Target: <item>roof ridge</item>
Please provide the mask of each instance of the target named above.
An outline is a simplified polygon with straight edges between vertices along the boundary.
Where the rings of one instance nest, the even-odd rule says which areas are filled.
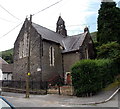
[[[39,26],[50,31],[55,33],[56,34],[61,35],[59,36],[64,36],[60,34],[59,34],[56,32],[48,28],[43,26],[33,22],[31,23]]]
[[[77,36],[81,35],[85,33],[82,33],[78,34],[70,36],[71,37],[79,37]]]

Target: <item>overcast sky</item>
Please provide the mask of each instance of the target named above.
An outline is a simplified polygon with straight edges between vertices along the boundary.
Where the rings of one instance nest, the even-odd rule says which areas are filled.
[[[3,51],[8,49],[13,48],[14,44],[15,41],[24,21],[27,16],[28,18],[30,14],[35,14],[32,19],[32,22],[36,23],[50,29],[54,31],[56,30],[56,23],[60,14],[63,19],[64,19],[66,26],[67,31],[68,29],[68,35],[70,35],[82,33],[85,26],[88,26],[90,30],[90,32],[93,32],[97,30],[97,24],[98,10],[100,7],[100,0],[63,0],[57,4],[39,13],[36,13],[55,3],[61,0],[0,0],[0,51]],[[117,4],[119,0],[115,0],[115,1]],[[10,32],[9,34],[7,33]]]

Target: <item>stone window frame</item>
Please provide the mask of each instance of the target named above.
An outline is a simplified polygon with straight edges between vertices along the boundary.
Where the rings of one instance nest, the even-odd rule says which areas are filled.
[[[23,58],[23,54],[22,56],[23,52],[23,43],[22,39],[19,43],[19,59]]]
[[[89,55],[88,46],[87,44],[84,49],[84,55],[85,59],[89,59]]]
[[[55,51],[54,47],[50,46],[49,49],[49,56],[50,62],[50,66],[54,66],[55,60]]]
[[[27,57],[28,55],[28,37],[27,32],[24,33],[23,46],[23,57]]]
[[[20,40],[19,47],[19,59],[23,58],[28,56],[28,50],[29,44],[29,40],[27,32],[25,32],[23,36],[23,40]]]
[[[86,55],[86,59],[89,59],[89,55],[88,48],[86,48],[85,51]]]

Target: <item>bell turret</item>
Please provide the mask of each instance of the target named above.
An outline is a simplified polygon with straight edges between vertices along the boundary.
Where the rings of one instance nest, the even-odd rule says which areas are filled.
[[[57,23],[56,32],[66,37],[67,35],[66,26],[65,28],[65,23],[61,16],[59,16]]]

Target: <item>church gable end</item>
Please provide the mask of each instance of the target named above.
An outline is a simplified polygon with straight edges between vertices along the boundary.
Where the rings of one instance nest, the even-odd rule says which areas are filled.
[[[95,54],[94,53],[94,48],[93,41],[89,32],[89,31],[88,27],[85,27],[84,31],[85,37],[82,43],[82,46],[80,46],[81,59],[94,59]]]
[[[41,65],[40,61],[41,57],[41,45],[40,43],[42,39],[41,38],[40,34],[38,34],[34,27],[31,26],[30,22],[26,19],[17,38],[14,44],[14,64],[13,79],[16,80],[20,80],[20,79],[24,80],[26,79],[25,76],[28,71],[28,63],[30,64],[30,68],[31,74],[31,75],[33,78],[33,80],[36,74],[39,77],[37,78],[36,79],[36,80],[40,81],[40,76],[37,71],[36,69],[40,67]],[[28,54],[31,54],[29,55],[30,57],[30,63],[29,62],[28,59]]]

